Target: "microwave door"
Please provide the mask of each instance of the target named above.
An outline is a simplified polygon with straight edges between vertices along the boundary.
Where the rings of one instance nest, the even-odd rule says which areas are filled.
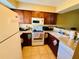
[[[33,20],[33,23],[39,23],[39,21],[37,20]]]

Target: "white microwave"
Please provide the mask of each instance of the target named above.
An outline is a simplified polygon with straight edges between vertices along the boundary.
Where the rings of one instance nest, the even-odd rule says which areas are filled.
[[[32,18],[32,24],[35,25],[43,25],[44,23],[44,18]]]

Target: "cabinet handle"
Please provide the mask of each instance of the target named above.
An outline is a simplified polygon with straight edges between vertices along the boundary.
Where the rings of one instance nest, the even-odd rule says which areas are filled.
[[[54,46],[58,45],[57,44],[57,40],[54,40],[53,43]]]

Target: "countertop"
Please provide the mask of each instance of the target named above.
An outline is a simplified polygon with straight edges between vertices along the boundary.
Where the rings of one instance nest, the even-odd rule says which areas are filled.
[[[28,30],[26,31],[20,31],[20,33],[32,33],[32,30]]]
[[[76,47],[76,45],[74,41],[74,40],[69,39],[69,36],[63,35],[59,33],[51,31],[43,31],[50,34],[55,37],[60,41],[62,42],[74,51],[75,51]],[[28,30],[26,31],[20,31],[20,33],[32,33],[32,30]]]
[[[58,40],[62,42],[74,51],[75,51],[77,43],[76,45],[74,41],[74,40],[69,39],[69,36],[63,35],[59,33],[53,32],[47,32],[57,38]]]

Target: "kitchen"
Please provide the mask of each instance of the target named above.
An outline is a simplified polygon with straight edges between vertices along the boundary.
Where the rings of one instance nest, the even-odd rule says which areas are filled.
[[[75,8],[78,4],[74,6],[71,6],[71,7],[68,5],[67,7],[68,7],[67,9],[65,9],[64,10],[61,8],[60,7],[57,7],[61,9],[56,12],[55,12],[55,7],[50,7],[48,6],[46,7],[46,6],[36,5],[36,4],[30,4],[30,3],[27,3],[27,5],[23,3],[22,6],[25,6],[25,5],[28,6],[27,8],[26,7],[24,8],[24,7],[22,9],[20,8],[21,6],[19,6],[19,8],[12,7],[12,5],[14,6],[14,4],[17,4],[12,2],[14,2],[14,0],[13,1],[10,1],[10,0],[7,1],[9,2],[10,5],[9,6],[9,8],[8,8],[4,6],[5,5],[3,2],[5,2],[3,0],[1,1],[2,3],[0,4],[0,12],[1,14],[0,15],[1,16],[0,19],[3,19],[3,20],[1,20],[0,24],[1,24],[0,27],[1,27],[0,32],[2,33],[0,34],[0,40],[1,42],[0,43],[1,43],[0,48],[1,51],[0,52],[1,54],[0,54],[0,59],[6,59],[7,58],[7,59],[22,59],[22,57],[25,59],[35,59],[36,58],[36,59],[46,59],[47,58],[47,59],[63,59],[63,58],[66,58],[66,59],[78,59],[78,56],[79,56],[78,50],[79,51],[78,47],[79,47],[78,39],[79,39],[79,33],[78,33],[78,20],[75,20],[75,19],[78,19],[78,13],[79,11],[78,10],[73,10],[78,8]],[[52,51],[49,53],[49,57],[47,52],[47,49],[48,49],[48,51]],[[28,7],[33,7],[34,9],[31,10],[31,9],[28,8]],[[73,1],[69,1],[72,2],[74,4],[74,3],[77,3],[75,1],[74,2]],[[32,55],[29,55],[30,53],[35,54],[32,56]],[[41,55],[39,56],[39,53],[38,52],[41,52]],[[11,40],[12,39],[13,40],[8,42],[8,40]],[[33,48],[33,51],[30,51],[30,50],[32,50],[31,48]],[[15,51],[15,52],[11,52],[11,51]],[[34,6],[37,6],[36,8]],[[70,7],[71,9],[68,9]],[[8,19],[5,21],[5,19]],[[16,40],[16,39],[19,39],[19,40]],[[21,48],[21,45],[22,45],[22,48]],[[29,56],[26,56],[28,54]],[[12,3],[12,5],[10,3]],[[73,9],[72,7],[74,7]],[[11,8],[11,10],[9,8]],[[18,22],[20,23],[18,24]],[[27,52],[25,53],[25,51]],[[70,11],[70,12],[67,12]],[[4,39],[4,40],[1,40]],[[44,52],[44,55],[43,52]],[[20,2],[21,3],[21,1]],[[34,5],[32,6],[32,5]],[[64,7],[62,6],[62,7]],[[26,10],[25,9],[26,8]],[[63,10],[61,11],[61,10]],[[59,13],[58,12],[59,11]],[[9,28],[11,28],[9,29]],[[9,39],[7,40],[7,39]],[[21,50],[21,49],[23,49]],[[15,52],[17,52],[15,53]],[[22,53],[23,52],[23,54]],[[12,55],[10,56],[10,55]],[[25,1],[24,2],[25,2]],[[44,1],[45,2],[45,1]],[[58,2],[59,2],[59,1]],[[67,2],[66,2],[67,3]],[[2,4],[3,3],[3,4]],[[3,4],[4,4],[4,5]],[[7,5],[7,4],[6,5]],[[38,8],[37,8],[38,7]],[[36,10],[35,9],[36,9]],[[65,20],[64,20],[65,19]],[[4,25],[5,24],[5,25]],[[8,43],[7,43],[8,42]],[[3,45],[2,45],[3,44]],[[44,47],[44,48],[43,48]],[[45,50],[46,49],[46,50]],[[30,51],[30,52],[29,52]],[[23,55],[23,56],[22,56]],[[43,55],[43,56],[42,56]],[[66,57],[65,57],[66,56]]]

